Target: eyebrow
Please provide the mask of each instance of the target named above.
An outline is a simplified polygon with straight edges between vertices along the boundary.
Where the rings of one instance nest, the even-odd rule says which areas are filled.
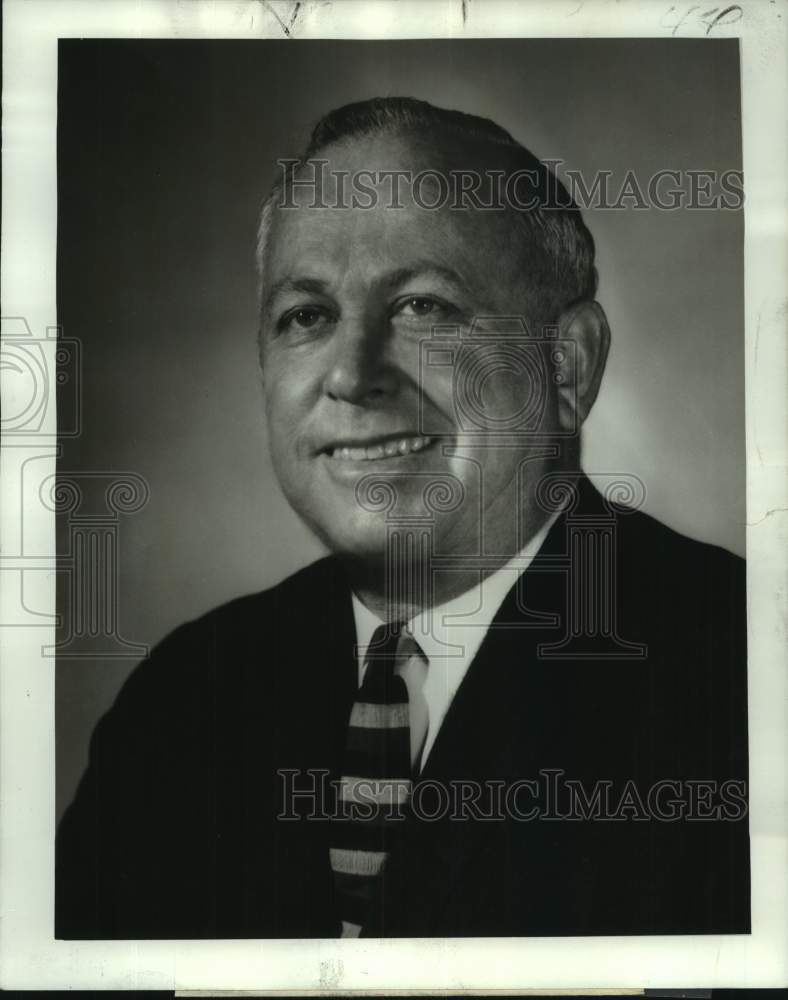
[[[321,279],[306,277],[294,278],[286,277],[274,283],[265,299],[263,304],[265,309],[269,308],[271,304],[277,296],[284,292],[291,291],[300,291],[312,294],[324,294],[327,287],[327,283]]]
[[[467,284],[456,271],[431,261],[424,261],[405,268],[400,268],[381,277],[377,283],[391,289],[396,289],[412,280],[420,278],[437,278],[461,290],[466,288]],[[327,294],[328,282],[318,278],[303,276],[301,277],[286,277],[274,283],[264,301],[264,308],[268,309],[277,296],[288,291],[298,291],[313,294]]]
[[[454,270],[430,261],[423,261],[409,267],[396,270],[383,279],[384,283],[393,288],[399,287],[411,280],[421,278],[437,278],[460,289],[466,288],[467,284],[458,273]]]

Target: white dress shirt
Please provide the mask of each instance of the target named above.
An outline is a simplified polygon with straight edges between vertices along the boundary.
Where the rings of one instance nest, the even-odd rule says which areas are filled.
[[[407,623],[407,629],[424,655],[413,654],[395,670],[406,682],[410,704],[411,758],[418,771],[423,767],[454,697],[494,618],[507,594],[537,554],[560,512],[555,512],[514,558],[469,590],[443,604],[421,612]],[[383,622],[353,594],[353,604],[358,650],[358,682],[360,687],[366,669],[365,652],[374,631]]]

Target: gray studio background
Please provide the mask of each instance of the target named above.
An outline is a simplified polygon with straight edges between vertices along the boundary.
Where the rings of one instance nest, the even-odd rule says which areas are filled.
[[[256,213],[279,157],[299,150],[313,122],[332,107],[375,95],[406,94],[493,118],[542,158],[558,158],[587,176],[610,169],[619,182],[630,168],[644,184],[658,170],[741,168],[738,43],[673,40],[512,40],[372,42],[157,42],[69,40],[60,45],[58,323],[82,344],[82,433],[63,443],[62,471],[133,471],[149,482],[150,500],[140,512],[121,518],[119,530],[119,628],[125,639],[153,645],[179,623],[239,594],[267,587],[321,554],[279,495],[268,460],[256,359],[254,249]],[[610,319],[613,339],[607,374],[584,439],[586,470],[635,472],[647,486],[646,510],[678,530],[743,554],[745,519],[742,214],[735,212],[631,210],[586,213],[598,247],[599,297]],[[89,735],[135,661],[60,660],[57,678],[58,812],[69,802],[86,760]],[[63,610],[68,613],[68,589],[61,587]]]

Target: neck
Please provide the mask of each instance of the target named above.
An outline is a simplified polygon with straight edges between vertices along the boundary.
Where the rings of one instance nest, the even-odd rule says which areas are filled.
[[[409,621],[428,608],[440,606],[467,592],[501,568],[530,542],[552,516],[539,508],[532,511],[527,521],[530,529],[526,538],[520,541],[497,538],[494,545],[485,547],[484,559],[478,557],[479,548],[474,545],[441,548],[441,563],[445,557],[453,557],[450,569],[441,568],[431,557],[432,550],[431,537],[426,545],[420,545],[415,531],[407,528],[393,537],[388,557],[374,561],[350,560],[345,563],[350,584],[357,597],[371,612],[384,621]]]

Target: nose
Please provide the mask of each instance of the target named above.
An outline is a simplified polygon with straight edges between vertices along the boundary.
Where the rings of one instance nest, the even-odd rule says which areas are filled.
[[[324,385],[326,395],[333,400],[359,405],[371,402],[394,392],[397,386],[396,372],[386,359],[386,342],[385,331],[377,328],[377,324],[359,319],[344,318],[337,323],[332,339],[332,351]]]

